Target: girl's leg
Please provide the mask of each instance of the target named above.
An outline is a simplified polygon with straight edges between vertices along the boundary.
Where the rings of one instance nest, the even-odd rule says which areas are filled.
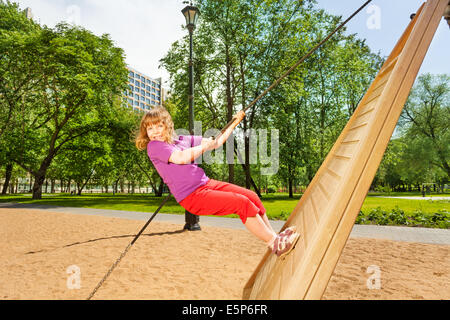
[[[270,223],[268,218],[266,214],[265,214],[261,216],[263,221],[270,230],[274,233],[276,233]]]
[[[254,235],[265,242],[269,245],[272,243],[276,236],[276,233],[272,230],[267,227],[260,215],[256,215],[255,217],[248,217],[245,224],[244,224],[249,231]]]
[[[299,237],[298,233],[292,233],[288,235],[278,235],[267,225],[268,221],[264,221],[265,214],[248,198],[241,194],[233,192],[227,192],[215,190],[209,187],[209,182],[207,185],[198,189],[179,203],[191,213],[199,215],[226,215],[234,213],[238,213],[246,228],[254,235],[266,243],[273,253],[279,256],[285,255],[291,251]]]
[[[190,195],[180,203],[185,209],[194,214],[199,215],[227,215],[235,213],[239,215],[243,223],[250,232],[260,239],[268,243],[274,239],[275,233],[271,228],[267,226],[260,214],[260,210],[252,201],[242,194],[231,192],[220,191],[209,188],[209,183],[207,186],[200,188]]]
[[[265,224],[271,231],[275,233],[272,227],[266,214],[266,211],[261,201],[256,193],[252,191],[242,187],[226,182],[219,181],[215,180],[211,180],[211,187],[215,190],[223,191],[228,192],[232,192],[244,195],[246,197],[256,205],[260,211],[260,215],[262,219]]]

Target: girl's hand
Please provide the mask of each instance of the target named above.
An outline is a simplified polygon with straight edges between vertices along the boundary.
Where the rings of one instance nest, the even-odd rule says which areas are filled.
[[[245,117],[245,113],[244,111],[240,111],[232,118],[234,118],[239,121],[237,122],[240,123],[243,119]]]

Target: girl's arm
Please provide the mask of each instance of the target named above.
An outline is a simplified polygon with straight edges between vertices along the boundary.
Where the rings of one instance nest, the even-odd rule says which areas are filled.
[[[236,121],[215,140],[213,139],[202,139],[201,145],[194,147],[181,151],[178,150],[173,152],[168,161],[175,164],[188,164],[193,162],[197,158],[202,155],[206,151],[215,149],[219,147],[225,143],[233,131],[236,126],[240,123],[245,116],[245,112],[241,111],[235,116]]]
[[[214,149],[219,147],[225,143],[228,139],[231,134],[237,125],[242,121],[245,116],[245,112],[243,111],[239,111],[234,117],[236,120],[217,138],[216,143],[217,144]]]
[[[188,164],[192,163],[195,159],[202,155],[202,154],[209,149],[207,149],[210,144],[204,144],[202,140],[202,144],[198,146],[194,147],[181,151],[178,150],[173,152],[169,159],[169,162],[176,164]]]

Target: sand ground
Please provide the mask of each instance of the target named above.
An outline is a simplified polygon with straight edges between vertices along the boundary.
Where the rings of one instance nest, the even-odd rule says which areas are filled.
[[[9,209],[0,209],[0,300],[49,299],[86,299],[143,225],[142,221],[47,212],[39,210]],[[241,300],[242,289],[266,250],[265,245],[246,231],[212,227],[203,227],[201,232],[183,232],[180,225],[153,221],[95,295],[93,299],[208,300]],[[350,239],[346,245],[322,299],[450,299],[450,246],[368,239]],[[380,282],[369,280],[375,275],[374,270],[378,270]],[[368,281],[375,289],[368,289]]]

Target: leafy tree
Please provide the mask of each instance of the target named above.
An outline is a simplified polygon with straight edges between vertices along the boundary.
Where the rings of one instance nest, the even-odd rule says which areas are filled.
[[[83,137],[89,133],[102,131],[107,125],[107,120],[114,116],[112,106],[126,87],[127,76],[122,49],[116,48],[107,34],[99,37],[84,29],[62,23],[51,29],[45,27],[31,37],[27,43],[33,50],[23,52],[25,61],[35,61],[24,69],[34,87],[28,90],[24,99],[14,101],[16,110],[24,110],[17,115],[18,126],[11,132],[8,139],[10,143],[9,158],[29,172],[34,176],[33,199],[40,199],[47,169],[66,144]],[[8,46],[1,46],[1,55],[8,61],[15,61],[17,58]],[[17,81],[18,74],[8,74],[8,81]],[[6,37],[11,42],[15,34],[11,34]]]
[[[416,147],[412,147],[409,151],[416,151],[414,160],[419,162],[428,160],[431,165],[443,171],[446,175],[448,180],[450,176],[450,167],[449,163],[450,153],[450,132],[449,128],[450,118],[450,75],[438,75],[424,74],[419,77],[408,99],[401,117],[400,127],[403,134],[407,137],[408,143],[412,146],[419,145],[423,146],[422,150]]]
[[[19,126],[18,117],[25,112],[23,105],[34,100],[27,93],[36,89],[39,84],[35,77],[39,69],[34,58],[30,56],[38,54],[33,44],[39,33],[40,28],[32,21],[26,18],[25,14],[19,10],[18,5],[9,1],[0,0],[0,75],[0,124],[0,165],[5,167],[5,184],[4,182],[2,193],[6,192],[14,167],[13,161],[10,159],[12,142],[10,138],[11,131]]]
[[[287,53],[290,49],[285,43],[299,28],[301,12],[305,5],[297,1],[289,0],[278,1],[258,0],[236,1],[237,0],[217,1],[202,0],[197,2],[202,14],[194,39],[195,55],[196,119],[208,123],[208,127],[221,128],[229,121],[234,113],[247,105],[276,79],[274,74],[268,72],[273,64],[280,66],[280,52]],[[186,98],[187,79],[185,58],[188,51],[187,38],[182,42],[176,42],[161,62],[171,75],[173,100],[178,106],[181,112],[176,114],[185,119]],[[243,123],[244,130],[258,126],[260,115],[256,107],[249,111]],[[249,142],[245,139],[246,181],[248,187],[250,174],[249,157]],[[234,179],[234,164],[228,164],[229,174],[228,179],[231,183]]]

